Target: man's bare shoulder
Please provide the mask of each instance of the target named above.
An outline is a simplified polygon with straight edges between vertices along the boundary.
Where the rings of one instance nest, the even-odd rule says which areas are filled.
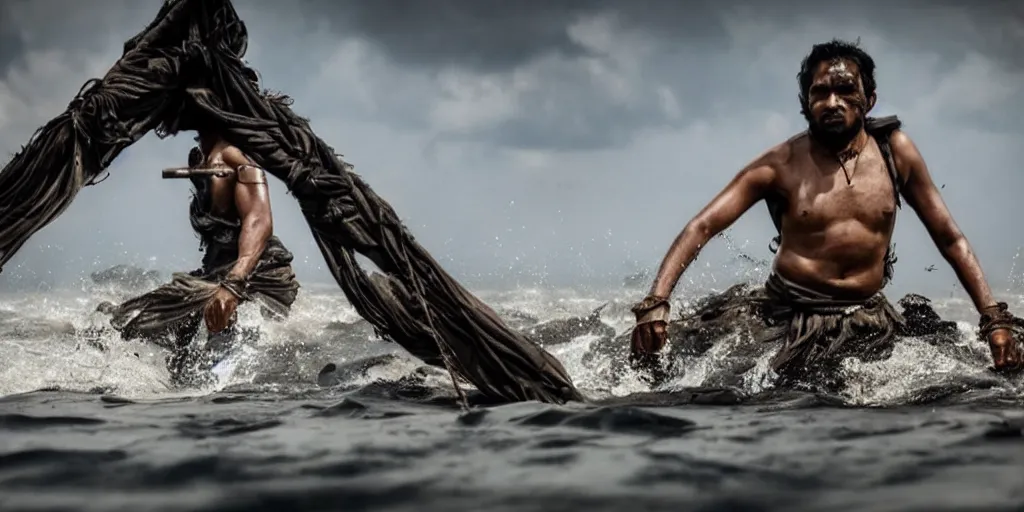
[[[787,167],[792,154],[792,147],[787,141],[766,150],[741,169],[733,179],[732,184],[752,188],[764,192],[778,187],[779,178]]]
[[[751,163],[750,167],[766,169],[776,173],[783,171],[791,165],[794,157],[806,143],[806,133],[800,133],[768,149],[760,155]]]
[[[238,148],[232,145],[224,145],[220,150],[220,155],[225,164],[233,168],[236,168],[242,165],[251,164],[251,160]]]
[[[266,185],[267,181],[265,173],[261,168],[254,166],[252,160],[245,155],[241,150],[236,147],[231,145],[227,145],[222,149],[221,154],[225,164],[234,169],[237,184],[257,184]]]
[[[779,144],[774,148],[775,154],[781,163],[788,164],[793,160],[794,155],[808,151],[810,140],[808,132],[806,130],[796,134]]]
[[[896,156],[920,156],[920,152],[911,138],[906,132],[901,129],[896,129],[891,134],[889,140],[895,157]]]
[[[893,159],[899,174],[905,182],[913,172],[924,169],[924,160],[922,155],[916,145],[908,134],[900,128],[892,132],[889,138],[889,143],[891,148]]]

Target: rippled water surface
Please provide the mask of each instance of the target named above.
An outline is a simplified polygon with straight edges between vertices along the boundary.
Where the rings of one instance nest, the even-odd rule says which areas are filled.
[[[684,370],[654,390],[629,371],[614,340],[629,328],[629,306],[637,291],[521,290],[480,295],[514,326],[530,333],[561,359],[592,403],[554,406],[532,403],[492,406],[476,398],[467,411],[459,407],[447,376],[402,354],[394,345],[380,341],[333,289],[304,288],[291,320],[264,328],[264,337],[240,348],[216,370],[219,381],[205,389],[173,390],[168,386],[161,348],[122,341],[96,329],[104,320],[90,313],[98,302],[126,296],[134,290],[97,286],[81,291],[0,296],[0,510],[544,510],[1024,510],[1024,415],[1021,377],[1005,378],[988,371],[986,348],[974,340],[969,306],[953,300],[936,304],[941,315],[961,322],[962,342],[940,347],[910,339],[901,343],[887,362],[847,364],[847,389],[831,397],[770,388],[763,360],[737,366],[736,340],[719,340],[709,352],[685,361]],[[741,366],[741,375],[728,386],[719,376]],[[257,323],[252,311],[242,310],[242,323]]]

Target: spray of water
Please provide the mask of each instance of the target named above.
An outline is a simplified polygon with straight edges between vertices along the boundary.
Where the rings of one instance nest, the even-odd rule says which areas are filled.
[[[345,386],[361,386],[377,380],[397,380],[420,370],[422,365],[392,344],[377,338],[334,286],[304,285],[289,319],[278,323],[264,323],[255,306],[239,308],[239,325],[260,329],[259,339],[243,341],[213,368],[214,380],[198,389],[177,389],[171,386],[164,360],[167,351],[150,343],[123,341],[105,325],[106,318],[94,311],[101,301],[119,301],[148,289],[152,283],[120,282],[86,282],[78,289],[0,294],[0,395],[50,388],[84,391],[102,390],[132,397],[199,395],[236,385],[282,386],[316,386],[318,370],[328,363],[343,365],[388,353],[396,356],[351,376]],[[635,281],[623,286],[582,289],[522,286],[508,290],[481,290],[477,293],[515,328],[528,330],[552,321],[586,317],[601,305],[600,321],[614,331],[614,337],[588,331],[545,347],[560,359],[581,389],[592,397],[625,395],[650,390],[650,386],[624,364],[625,346],[615,346],[633,326],[629,305],[642,295],[647,282]],[[848,384],[843,397],[853,405],[896,404],[910,399],[923,390],[944,386],[967,387],[981,383],[983,387],[1020,395],[1021,382],[996,377],[986,368],[990,363],[987,347],[977,340],[969,303],[961,299],[942,299],[933,303],[940,314],[960,321],[961,338],[954,346],[935,346],[916,339],[899,344],[889,360],[867,363],[849,359],[843,367]],[[733,371],[743,392],[758,393],[771,387],[770,352],[766,347],[744,364],[739,354],[750,357],[750,341],[734,336],[718,340],[708,352],[688,358],[661,390],[671,390],[711,385]],[[748,256],[728,235],[723,237],[735,257],[714,267],[694,267],[680,283],[673,306],[677,312],[688,309],[691,300],[739,282],[759,282],[766,277],[770,263]],[[1024,301],[1011,296],[1013,309],[1021,311]]]

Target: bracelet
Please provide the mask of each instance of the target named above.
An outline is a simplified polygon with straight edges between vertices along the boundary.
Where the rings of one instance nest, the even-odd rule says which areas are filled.
[[[236,278],[228,276],[219,281],[219,286],[227,290],[237,298],[243,300],[248,298],[248,290],[249,284],[247,280],[243,278]]]
[[[669,314],[671,306],[667,298],[653,295],[649,295],[641,301],[635,304],[630,310],[637,316],[637,325],[641,324],[655,322],[667,322],[669,318]]]
[[[236,169],[236,178],[238,183],[246,185],[254,185],[267,184],[265,173],[265,170],[255,165],[249,164],[241,164]],[[241,178],[241,171],[246,168],[255,169],[259,171],[261,176],[260,180],[254,181],[243,181]]]
[[[1004,302],[1000,302],[994,305],[984,308],[979,320],[979,331],[981,340],[986,342],[989,335],[996,330],[1006,329],[1011,330],[1016,324],[1015,317],[1008,312],[1008,305]]]

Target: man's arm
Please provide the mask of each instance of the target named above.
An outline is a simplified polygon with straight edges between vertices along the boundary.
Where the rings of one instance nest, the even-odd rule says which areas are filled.
[[[687,224],[675,239],[662,262],[650,292],[651,296],[667,298],[675,287],[681,275],[697,256],[702,248],[715,236],[729,227],[771,190],[775,183],[777,150],[774,150],[760,157],[739,172],[722,191],[693,218]]]
[[[997,305],[978,261],[967,239],[955,223],[931,177],[923,157],[911,139],[901,131],[895,131],[890,138],[895,163],[906,181],[902,189],[906,202],[914,209],[939,251],[953,269],[962,285],[972,300],[979,313]]]
[[[239,257],[227,277],[233,279],[246,279],[256,266],[268,240],[273,233],[273,222],[266,176],[263,170],[252,166],[250,161],[236,147],[228,147],[221,153],[226,166],[236,169],[234,198],[241,225],[238,246]]]

